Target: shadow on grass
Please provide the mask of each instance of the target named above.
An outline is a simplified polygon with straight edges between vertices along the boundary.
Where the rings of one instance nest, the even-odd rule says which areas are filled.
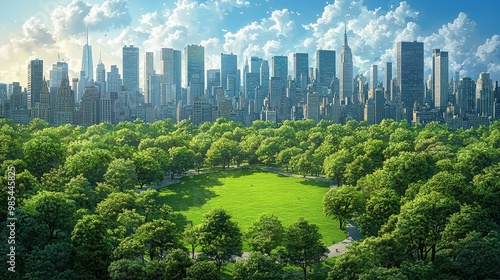
[[[320,187],[329,188],[329,184],[325,182],[317,181],[315,180],[305,179],[301,181],[300,180],[300,184],[307,186],[311,186]]]

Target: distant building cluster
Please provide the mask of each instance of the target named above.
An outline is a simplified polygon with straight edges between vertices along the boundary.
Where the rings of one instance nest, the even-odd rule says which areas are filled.
[[[94,74],[92,48],[87,42],[83,47],[81,71],[79,77],[69,79],[68,63],[60,60],[53,64],[48,81],[44,75],[44,64],[42,60],[32,60],[28,66],[28,81],[25,89],[18,82],[0,85],[0,118],[12,118],[15,123],[26,124],[33,118],[39,118],[55,126],[67,124],[87,126],[104,122],[117,123],[139,118],[148,122],[169,118],[179,121],[189,118],[196,126],[222,117],[249,125],[255,120],[274,121],[309,119],[317,121],[325,119],[342,124],[350,120],[366,121],[370,124],[380,123],[384,119],[405,120],[414,124],[435,121],[448,124],[454,128],[466,128],[489,124],[492,120],[500,118],[500,92],[497,82],[493,83],[489,73],[480,73],[478,78],[460,77],[457,71],[450,80],[449,59],[448,52],[438,49],[432,50],[432,74],[424,80],[424,46],[422,42],[397,42],[396,76],[393,78],[393,62],[370,66],[368,78],[361,75],[354,76],[352,52],[348,46],[347,29],[344,34],[344,44],[341,48],[338,77],[336,70],[336,52],[332,50],[316,50],[316,67],[309,67],[309,53],[293,53],[293,76],[289,74],[289,56],[273,56],[270,62],[258,57],[245,58],[244,69],[238,69],[238,55],[220,53],[220,69],[205,69],[205,51],[203,46],[189,45],[185,47],[183,57],[180,49],[162,48],[160,52],[160,65],[154,65],[154,52],[146,52],[143,57],[144,72],[142,89],[139,85],[140,50],[132,45],[123,47],[121,76],[117,65],[111,65],[108,73],[100,57]],[[379,79],[379,68],[383,74],[383,83]]]

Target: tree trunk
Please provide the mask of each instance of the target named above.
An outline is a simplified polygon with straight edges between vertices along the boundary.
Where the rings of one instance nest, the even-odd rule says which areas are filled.
[[[307,278],[307,266],[303,266],[303,279],[306,280]]]

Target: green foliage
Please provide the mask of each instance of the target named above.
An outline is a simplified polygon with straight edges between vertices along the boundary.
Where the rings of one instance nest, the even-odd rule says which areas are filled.
[[[270,255],[272,250],[281,245],[284,229],[281,223],[275,215],[271,214],[262,214],[258,219],[253,222],[251,227],[246,230],[244,235],[252,250],[252,251],[259,252]]]
[[[362,194],[353,187],[346,185],[344,186],[336,187],[329,190],[325,195],[323,199],[323,212],[325,216],[332,216],[339,220],[339,228],[344,229],[347,222],[352,218],[358,213],[362,212],[363,203]]]
[[[119,191],[129,190],[134,189],[137,183],[137,174],[136,167],[133,161],[119,158],[114,160],[110,163],[104,176],[105,182],[113,186],[118,187]]]
[[[307,268],[311,268],[313,264],[317,263],[324,259],[328,251],[327,248],[322,245],[321,238],[322,238],[317,225],[311,224],[302,218],[285,229],[283,242],[284,250],[281,254],[283,259],[289,264],[299,266],[303,272],[304,279],[307,279]]]
[[[282,265],[276,261],[276,259],[258,252],[255,252],[250,254],[249,258],[247,260],[243,260],[237,261],[233,269],[233,280],[274,280],[285,279],[284,276]]]
[[[47,136],[36,136],[24,144],[23,147],[24,161],[26,162],[28,169],[35,177],[40,178],[43,174],[47,172],[52,168],[56,167],[63,163],[64,157],[64,149],[58,141],[51,138]]]
[[[91,185],[96,185],[98,182],[102,182],[104,178],[103,178],[109,164],[112,160],[111,154],[108,150],[98,149],[87,149],[79,152],[74,155],[69,156],[66,160],[65,164],[65,168],[70,176],[76,176],[81,174],[88,180]]]
[[[210,280],[219,279],[219,274],[218,270],[216,266],[213,262],[207,261],[201,261],[194,263],[192,266],[187,269],[187,276],[186,280]]]
[[[221,266],[231,260],[234,255],[240,256],[242,252],[242,236],[238,224],[231,220],[231,216],[224,210],[219,208],[220,209],[215,209],[205,214],[202,224],[200,226],[199,231],[201,251],[208,257],[215,262],[218,271],[220,272]]]
[[[399,197],[394,190],[385,188],[374,191],[366,202],[364,211],[356,220],[357,223],[361,232],[365,236],[377,236],[379,230],[388,220],[390,216],[399,213],[400,206]]]
[[[142,266],[137,260],[125,259],[119,259],[121,260],[114,261],[108,266],[109,275],[112,280],[137,280],[142,279],[143,272],[142,271]]]

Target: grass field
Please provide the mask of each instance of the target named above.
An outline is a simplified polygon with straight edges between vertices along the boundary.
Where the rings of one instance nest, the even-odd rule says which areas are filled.
[[[181,225],[191,222],[195,225],[201,223],[204,214],[214,208],[223,208],[231,214],[234,220],[238,222],[242,231],[249,227],[253,221],[263,213],[275,214],[281,221],[285,227],[302,217],[306,220],[319,226],[324,245],[328,246],[345,238],[345,233],[338,229],[338,222],[324,216],[322,212],[322,200],[324,195],[329,189],[327,184],[320,182],[306,179],[290,177],[262,171],[247,169],[224,171],[182,178],[180,183],[160,189],[160,201],[170,206],[181,214],[177,221]]]

